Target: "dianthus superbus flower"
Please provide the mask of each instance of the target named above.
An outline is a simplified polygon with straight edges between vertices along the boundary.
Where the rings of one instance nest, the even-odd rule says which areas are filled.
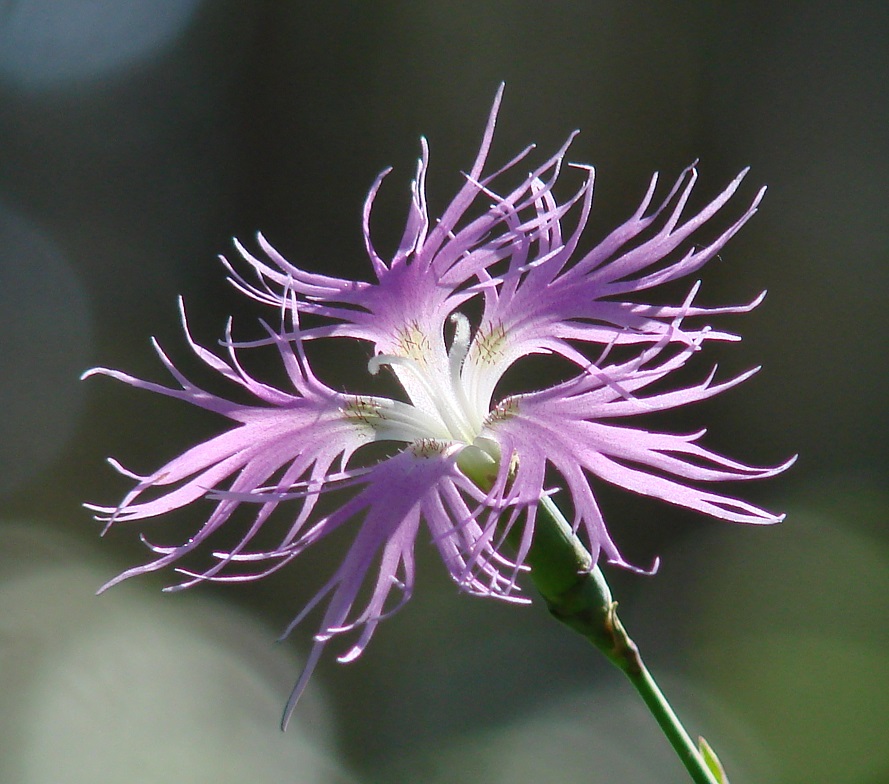
[[[383,176],[374,183],[365,207],[363,229],[375,281],[351,281],[304,271],[285,260],[260,236],[265,262],[237,244],[254,280],[226,261],[234,284],[253,298],[278,309],[282,323],[251,343],[236,343],[227,329],[221,355],[195,343],[182,316],[188,343],[201,360],[251,398],[249,403],[233,402],[196,386],[155,346],[178,386],[169,387],[101,367],[92,371],[205,408],[230,420],[228,428],[144,477],[114,465],[137,483],[117,507],[90,506],[108,526],[158,516],[205,498],[214,504],[205,522],[178,546],[149,545],[155,557],[107,583],[177,564],[182,588],[204,581],[254,580],[283,566],[338,528],[349,528],[353,540],[339,567],[286,632],[318,605],[326,602],[312,651],[287,708],[291,710],[329,639],[352,633],[341,662],[360,655],[380,621],[410,597],[414,583],[414,544],[424,525],[453,580],[468,593],[524,602],[517,579],[532,541],[540,500],[558,488],[570,499],[574,525],[594,557],[628,567],[606,528],[593,488],[594,478],[720,519],[745,523],[774,523],[782,517],[702,486],[726,480],[765,478],[787,467],[753,468],[714,453],[698,443],[703,432],[675,436],[632,425],[633,418],[709,398],[745,380],[752,372],[717,383],[712,373],[697,384],[669,389],[662,383],[711,339],[736,339],[707,325],[686,326],[714,313],[743,312],[756,304],[705,310],[692,303],[698,285],[675,307],[640,302],[645,290],[688,275],[702,267],[753,214],[761,196],[712,241],[701,244],[695,233],[728,203],[744,173],[700,213],[682,218],[696,175],[690,168],[654,208],[655,177],[634,215],[587,253],[577,250],[592,203],[593,170],[582,166],[583,185],[563,204],[554,196],[568,144],[514,187],[500,194],[496,186],[530,150],[491,175],[484,172],[500,98],[499,92],[477,157],[458,194],[437,221],[430,221],[424,194],[429,152],[424,142],[403,239],[391,260],[385,262],[370,243],[370,208]],[[355,394],[334,390],[315,375],[306,354],[306,341],[366,341],[374,351],[367,368],[355,367]],[[571,378],[539,391],[497,397],[504,373],[525,356],[548,353],[562,356],[575,368]],[[195,570],[180,559],[200,548],[244,506],[250,516],[246,531],[234,547],[212,550],[212,565]],[[239,361],[239,352],[274,346],[287,374],[288,388],[274,387],[251,376]],[[404,391],[399,399],[360,393],[361,376],[390,368]],[[363,447],[379,441],[392,445],[386,456],[362,460]],[[272,546],[254,544],[260,529],[281,525]],[[319,498],[332,494],[335,502],[318,511]],[[358,595],[370,580],[369,599]],[[503,545],[512,530],[513,549]]]

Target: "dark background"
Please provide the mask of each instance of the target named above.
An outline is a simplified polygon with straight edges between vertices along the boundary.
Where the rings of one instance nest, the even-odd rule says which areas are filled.
[[[421,536],[418,594],[401,614],[382,625],[364,658],[349,667],[322,664],[287,736],[277,733],[278,716],[311,635],[313,620],[277,649],[272,640],[333,568],[341,548],[321,548],[264,583],[161,596],[162,575],[92,596],[102,582],[144,557],[136,531],[123,526],[103,539],[80,502],[115,503],[128,486],[102,462],[109,453],[144,473],[217,428],[214,418],[101,379],[78,383],[81,371],[98,363],[166,381],[147,339],[154,334],[188,373],[197,369],[181,338],[174,298],[182,293],[198,340],[213,346],[231,313],[247,332],[262,312],[228,288],[215,255],[261,230],[291,261],[307,269],[363,279],[370,274],[360,235],[361,202],[378,170],[394,165],[376,209],[374,228],[384,250],[397,240],[422,134],[431,144],[429,188],[433,215],[447,203],[472,160],[497,84],[507,84],[491,161],[497,166],[534,140],[542,160],[575,128],[582,129],[569,158],[597,166],[597,195],[590,235],[599,237],[634,210],[654,170],[668,182],[699,157],[698,207],[751,164],[733,215],[767,183],[762,210],[703,273],[702,304],[739,303],[770,289],[759,310],[721,323],[744,334],[744,343],[709,348],[697,366],[700,376],[718,359],[724,374],[764,364],[756,379],[673,420],[676,427],[708,426],[710,446],[761,466],[802,455],[788,475],[737,492],[789,516],[779,528],[745,528],[703,519],[601,488],[603,504],[618,544],[636,562],[663,561],[655,577],[609,573],[626,622],[694,733],[703,732],[724,758],[733,782],[872,783],[889,780],[886,750],[889,553],[886,480],[887,110],[889,7],[886,3],[528,2],[303,3],[172,0],[165,2],[0,1],[0,759],[1,781],[246,781],[684,781],[683,772],[620,676],[537,607],[521,609],[459,596]],[[201,519],[198,508],[144,526],[149,538],[176,542]]]

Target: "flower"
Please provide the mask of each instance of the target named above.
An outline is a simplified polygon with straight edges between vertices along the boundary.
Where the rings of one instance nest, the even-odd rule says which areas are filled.
[[[280,309],[282,324],[251,343],[233,341],[230,322],[223,342],[227,359],[195,343],[182,310],[184,332],[191,349],[209,367],[249,395],[252,403],[233,402],[196,386],[154,345],[179,387],[169,387],[102,367],[90,371],[224,415],[232,424],[220,434],[189,449],[146,477],[110,462],[137,483],[116,507],[90,506],[107,525],[153,518],[205,498],[216,503],[205,522],[181,545],[148,544],[155,558],[124,572],[106,585],[175,564],[185,578],[174,590],[203,581],[245,581],[273,573],[338,528],[353,528],[352,542],[337,571],[288,627],[285,635],[321,602],[328,600],[309,659],[288,703],[285,722],[330,638],[353,632],[355,639],[339,661],[351,661],[363,651],[379,622],[410,598],[414,583],[414,543],[424,523],[452,578],[465,592],[512,601],[525,601],[517,581],[533,535],[538,504],[549,492],[545,478],[555,470],[570,498],[574,525],[594,556],[630,568],[609,536],[591,484],[591,477],[712,516],[741,523],[775,523],[782,517],[697,484],[773,476],[790,464],[757,469],[719,455],[698,444],[703,431],[687,435],[660,433],[622,423],[624,419],[704,400],[742,382],[755,371],[717,383],[712,373],[699,383],[667,391],[652,388],[685,365],[706,341],[736,336],[685,323],[707,315],[748,311],[758,303],[705,310],[692,304],[698,285],[675,307],[644,304],[633,299],[651,287],[689,275],[702,267],[753,214],[762,195],[712,242],[694,246],[687,241],[730,200],[744,173],[698,214],[682,222],[682,214],[697,174],[687,169],[658,207],[651,208],[657,177],[632,216],[586,254],[576,251],[592,205],[593,169],[581,166],[584,182],[569,201],[560,204],[553,193],[570,141],[504,196],[492,189],[532,148],[528,148],[497,173],[483,175],[503,87],[486,126],[481,148],[464,184],[437,222],[430,222],[424,194],[429,152],[424,141],[404,235],[392,260],[385,262],[370,243],[370,209],[385,172],[373,184],[364,211],[363,231],[376,282],[351,281],[307,272],[289,263],[260,235],[265,262],[235,243],[257,280],[254,283],[223,259],[235,285],[252,298]],[[404,391],[401,399],[336,391],[316,376],[306,355],[307,341],[364,341],[374,348],[367,370],[391,369]],[[576,368],[569,379],[538,391],[495,398],[504,373],[519,360],[533,354],[558,354]],[[251,521],[235,547],[212,551],[213,562],[205,570],[183,567],[180,560],[205,544],[242,506],[252,510]],[[276,348],[292,388],[278,389],[251,376],[240,362],[240,352],[264,346]],[[275,511],[292,501],[293,510],[272,547],[252,545]],[[361,461],[362,448],[377,441],[391,445],[387,456]],[[505,535],[522,524],[517,553],[504,552]],[[333,493],[336,503],[319,512],[318,500]],[[360,588],[370,580],[369,598],[359,603]],[[577,215],[573,230],[562,227],[567,215]],[[479,313],[474,326],[466,314],[474,305]],[[586,356],[589,346],[598,346],[595,361]],[[623,359],[607,360],[619,345]]]

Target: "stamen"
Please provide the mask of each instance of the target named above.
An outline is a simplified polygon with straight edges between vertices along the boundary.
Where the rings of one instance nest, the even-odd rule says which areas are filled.
[[[450,321],[455,325],[455,331],[448,357],[451,388],[464,414],[468,419],[471,427],[477,432],[481,429],[484,412],[480,412],[471,404],[462,376],[462,368],[470,348],[470,325],[468,319],[463,314],[454,312],[450,317]]]
[[[404,358],[393,355],[383,354],[379,354],[370,358],[368,362],[368,370],[371,375],[376,376],[382,366],[392,366],[396,364],[400,364],[404,366],[409,367],[416,372],[416,368],[413,367],[413,362]]]
[[[470,342],[470,327],[468,319],[461,313],[456,312],[451,315],[449,320],[455,325],[455,331],[451,347],[449,353],[449,361],[452,379],[459,376],[459,372],[468,353]]]

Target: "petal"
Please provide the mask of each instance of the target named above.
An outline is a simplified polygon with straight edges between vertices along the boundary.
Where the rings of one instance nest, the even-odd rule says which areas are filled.
[[[745,380],[751,373],[714,385],[712,374],[700,385],[643,397],[636,394],[682,367],[694,348],[684,347],[671,357],[661,345],[645,352],[641,357],[591,373],[583,374],[553,388],[506,400],[489,422],[489,435],[497,441],[504,454],[516,454],[517,471],[514,480],[515,489],[529,498],[542,494],[547,464],[559,471],[570,493],[575,514],[574,528],[583,530],[594,555],[601,548],[612,562],[624,563],[609,536],[592,491],[589,476],[597,476],[617,486],[724,520],[747,523],[775,523],[784,518],[730,496],[700,489],[691,484],[767,478],[787,469],[793,461],[767,468],[749,466],[706,449],[697,443],[703,432],[687,435],[662,433],[606,423],[609,418],[669,409],[711,397]]]

